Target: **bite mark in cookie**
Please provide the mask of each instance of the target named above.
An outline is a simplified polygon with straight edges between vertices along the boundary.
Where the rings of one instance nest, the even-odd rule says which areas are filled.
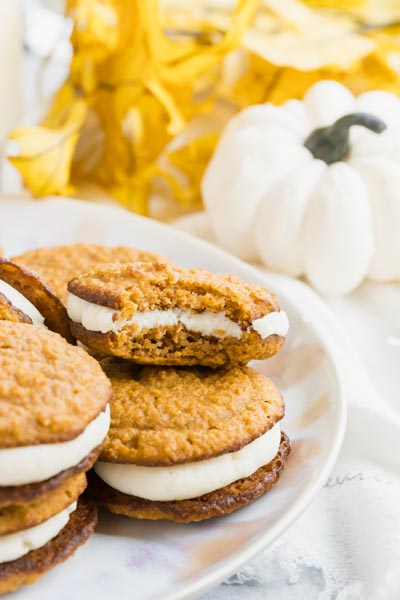
[[[79,276],[70,282],[67,308],[73,334],[83,343],[100,351],[145,364],[174,365],[202,365],[215,367],[232,364],[243,364],[253,359],[264,359],[276,353],[281,347],[288,329],[287,316],[279,307],[273,294],[262,288],[250,285],[233,276],[213,274],[200,270],[190,270],[163,264],[137,263],[133,265],[108,265]]]

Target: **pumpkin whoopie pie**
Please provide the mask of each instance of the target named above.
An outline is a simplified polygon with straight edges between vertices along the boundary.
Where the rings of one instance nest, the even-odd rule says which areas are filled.
[[[168,260],[157,254],[144,251],[135,248],[124,246],[109,247],[104,245],[76,243],[77,244],[66,245],[49,248],[41,248],[32,250],[13,258],[13,262],[23,265],[36,272],[51,289],[65,302],[67,295],[67,284],[72,278],[97,266],[110,263],[130,263],[138,261],[156,261],[163,262]]]
[[[275,296],[264,288],[251,285],[234,276],[215,274],[199,269],[186,269],[168,264],[142,262],[134,264],[112,264],[99,267],[75,278],[68,285],[69,293],[67,307],[72,333],[81,343],[100,352],[128,359],[141,364],[180,366],[200,365],[214,367],[244,364],[253,359],[265,359],[275,354],[282,347],[288,327],[288,321],[285,313],[281,311]]]
[[[24,267],[4,258],[0,258],[0,320],[6,320],[44,326],[58,333],[71,342],[73,341],[69,327],[66,309],[58,296],[35,274]]]
[[[0,593],[15,589],[18,585],[34,581],[46,571],[69,556],[93,531],[96,520],[96,511],[90,502],[78,498],[86,486],[86,472],[95,462],[109,426],[108,403],[112,394],[111,385],[98,363],[82,349],[69,344],[59,335],[39,326],[0,320]]]
[[[199,521],[230,513],[255,500],[273,486],[279,477],[290,449],[288,438],[281,432],[279,422],[284,414],[284,401],[271,381],[251,368],[238,366],[227,369],[141,366],[114,358],[107,358],[101,363],[112,383],[114,394],[111,404],[111,426],[98,461],[89,477],[88,496],[113,512],[140,519],[165,519],[180,522]]]
[[[5,548],[19,548],[25,552],[19,558],[0,563],[0,595],[10,592],[21,586],[33,583],[44,575],[48,571],[72,556],[79,547],[84,544],[93,532],[97,522],[97,509],[95,504],[87,499],[79,498],[76,502],[72,502],[68,507],[47,521],[24,532],[17,532],[11,535],[5,542]],[[9,558],[12,554],[8,552]]]

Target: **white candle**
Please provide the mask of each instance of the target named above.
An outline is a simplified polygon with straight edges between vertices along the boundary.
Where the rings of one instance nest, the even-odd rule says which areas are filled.
[[[20,115],[21,102],[20,83],[20,74],[22,50],[21,17],[21,11],[20,0],[0,0],[0,146],[3,144],[8,134],[15,126]]]

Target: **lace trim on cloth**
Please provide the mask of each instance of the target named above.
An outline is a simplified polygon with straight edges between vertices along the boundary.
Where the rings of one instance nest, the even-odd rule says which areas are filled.
[[[203,600],[400,600],[400,483],[387,468],[372,468],[371,463],[347,460],[343,466],[339,463],[323,490],[303,516],[285,533],[272,550],[267,551],[230,577],[221,585],[201,597]]]

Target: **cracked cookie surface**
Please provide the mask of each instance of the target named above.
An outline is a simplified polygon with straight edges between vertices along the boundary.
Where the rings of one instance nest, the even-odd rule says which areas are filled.
[[[188,462],[198,461],[238,450],[273,427],[284,416],[284,402],[279,392],[271,381],[250,367],[234,367],[228,370],[215,370],[203,368],[144,367],[116,359],[108,358],[101,363],[112,384],[114,393],[111,403],[111,426],[100,455],[100,461],[134,464],[144,466],[168,466]]]
[[[105,408],[112,394],[110,383],[97,362],[82,349],[69,344],[60,336],[42,327],[4,321],[0,321],[0,448],[8,448],[68,441],[78,436]]]

